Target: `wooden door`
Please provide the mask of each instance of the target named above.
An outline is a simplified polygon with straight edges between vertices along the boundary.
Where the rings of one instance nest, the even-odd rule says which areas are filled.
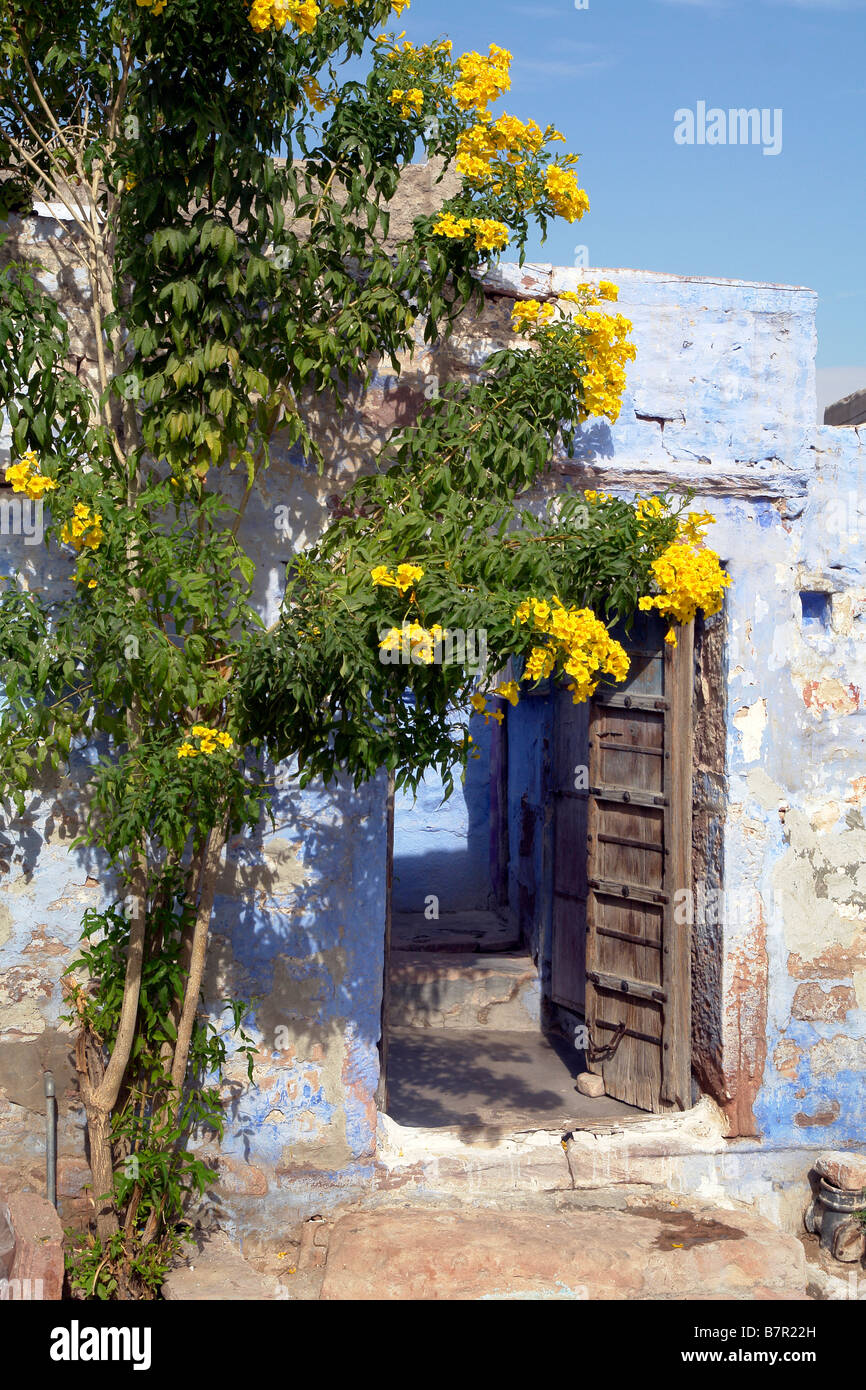
[[[582,968],[585,981],[584,1012],[590,1035],[589,1069],[604,1076],[606,1094],[652,1112],[690,1105],[690,931],[674,921],[677,890],[691,891],[691,852],[693,627],[679,629],[676,649],[663,642],[664,626],[652,617],[636,625],[628,642],[632,665],[626,683],[598,690],[586,709],[587,790],[555,788],[552,998],[573,1008],[579,1003],[574,977]],[[559,720],[575,732],[557,734],[557,748],[569,756],[577,745],[579,720]],[[579,908],[569,916],[562,905],[573,887]],[[586,810],[559,811],[573,802]],[[574,861],[583,859],[585,879]],[[581,854],[581,826],[586,850]]]

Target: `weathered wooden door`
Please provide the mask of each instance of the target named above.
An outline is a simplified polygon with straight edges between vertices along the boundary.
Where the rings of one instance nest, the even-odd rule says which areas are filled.
[[[676,890],[691,892],[691,852],[693,627],[681,628],[676,649],[663,642],[664,626],[652,618],[636,625],[628,642],[632,665],[626,683],[600,690],[587,706],[567,708],[568,695],[558,695],[554,760],[554,844],[552,994],[554,1001],[584,1013],[590,1034],[589,1069],[603,1076],[607,1094],[646,1110],[658,1111],[690,1105],[690,940],[688,927],[675,922]],[[581,765],[585,767],[586,788],[579,787]]]

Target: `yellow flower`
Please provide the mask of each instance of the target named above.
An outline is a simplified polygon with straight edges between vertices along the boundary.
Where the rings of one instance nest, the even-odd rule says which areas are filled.
[[[558,597],[553,596],[550,602],[533,598],[525,599],[515,611],[513,621],[532,625],[534,631],[547,637],[547,644],[532,646],[525,668],[523,680],[540,680],[549,677],[557,665],[573,679],[570,687],[575,703],[590,697],[604,674],[618,681],[623,680],[628,673],[629,659],[623,647],[611,637],[606,627],[590,609],[566,608]]]
[[[227,750],[233,747],[233,739],[226,733],[198,723],[191,728],[190,735],[199,740],[199,747],[197,751],[188,741],[182,746],[193,749],[193,755],[197,752],[208,754],[214,753],[217,749],[218,745]]]
[[[705,546],[693,546],[681,540],[677,540],[667,547],[652,563],[653,575],[660,591],[656,596],[644,596],[639,599],[639,608],[643,611],[655,610],[673,622],[684,624],[692,620],[699,608],[708,616],[721,610],[725,588],[731,584],[730,576],[721,569],[719,555]],[[672,645],[676,645],[676,632],[672,625],[664,639]]]
[[[433,234],[447,237],[453,239],[461,239],[468,234],[471,227],[471,220],[466,218],[456,218],[451,212],[441,212],[432,228]]]
[[[74,506],[72,519],[62,526],[60,535],[63,542],[72,544],[76,551],[80,551],[84,548],[97,549],[103,540],[102,519],[100,515],[92,512],[86,504],[79,503]]]
[[[554,316],[555,308],[553,304],[532,300],[530,301],[516,301],[511,312],[511,325],[514,332],[525,332],[549,322]]]
[[[316,112],[323,112],[327,106],[327,100],[317,79],[311,76],[302,79],[300,85],[309,104]]]
[[[195,757],[199,754],[194,746],[188,742],[185,742],[181,744],[177,751],[177,758],[191,757]]]
[[[685,521],[679,521],[677,535],[679,539],[695,546],[703,541],[706,530],[710,525],[715,524],[715,517],[709,512],[690,512],[689,512]]]
[[[555,212],[570,222],[580,219],[589,209],[589,201],[587,193],[579,187],[575,175],[557,165],[551,165],[545,172],[545,188]]]
[[[432,664],[441,652],[441,645],[448,633],[438,624],[434,624],[429,630],[416,622],[404,624],[402,628],[391,627],[379,643],[380,650],[408,652],[413,662],[423,664]]]
[[[386,633],[384,637],[379,643],[379,649],[387,651],[396,651],[400,649],[402,645],[402,632],[400,628],[396,627],[392,627]]]
[[[668,510],[667,505],[658,496],[651,496],[647,498],[636,497],[635,502],[635,514],[639,523],[643,523],[649,520],[654,520],[665,515]],[[647,528],[643,525],[638,525],[638,534],[643,534]]]
[[[508,701],[513,706],[517,706],[519,699],[519,687],[515,681],[510,681],[502,684],[496,688],[495,693]]]
[[[412,586],[415,582],[423,577],[424,571],[421,567],[407,563],[403,563],[397,567],[396,576],[396,586],[401,595]]]
[[[460,109],[482,112],[504,92],[510,88],[509,70],[512,54],[491,43],[488,58],[476,52],[465,53],[457,60],[458,80],[451,89],[451,95]]]
[[[5,479],[12,487],[14,492],[23,493],[31,500],[40,500],[46,492],[53,490],[58,486],[55,481],[42,475],[39,471],[39,462],[34,451],[30,450],[24,453],[18,463],[8,466],[5,471]]]
[[[316,26],[320,13],[319,7],[314,0],[252,0],[249,15],[249,22],[256,32],[261,33],[269,29],[280,30],[289,22],[302,33],[312,33]]]
[[[478,714],[484,713],[486,708],[486,699],[484,695],[476,692],[471,698],[471,704],[474,711]]]
[[[539,680],[546,679],[550,674],[555,664],[555,652],[548,647],[536,647],[532,648],[525,667],[524,680]]]
[[[417,88],[406,90],[394,88],[388,99],[391,105],[400,106],[400,114],[404,119],[420,113],[423,107],[424,99],[423,92]]]
[[[473,218],[471,223],[472,229],[475,234],[475,250],[499,251],[508,244],[509,234],[507,226],[502,222],[485,218]]]
[[[396,573],[392,573],[386,566],[378,566],[371,570],[371,578],[374,585],[385,587],[395,587],[401,595],[413,586],[416,581],[423,577],[424,571],[421,567],[407,563],[403,563],[397,567]]]
[[[614,301],[618,300],[618,287],[611,282],[605,281],[600,281],[598,287],[598,293],[600,298],[605,300]]]

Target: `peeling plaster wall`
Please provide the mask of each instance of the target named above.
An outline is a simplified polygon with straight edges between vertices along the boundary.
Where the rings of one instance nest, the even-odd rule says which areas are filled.
[[[695,487],[697,505],[718,517],[713,542],[731,572],[723,647],[702,674],[725,685],[700,696],[725,708],[697,754],[705,816],[697,831],[701,875],[724,893],[721,920],[705,926],[719,970],[696,978],[705,1085],[725,1103],[730,1134],[803,1150],[865,1142],[863,1074],[866,1069],[866,792],[861,693],[865,688],[864,443],[857,429],[814,428],[814,293],[800,289],[608,269],[621,288],[620,307],[634,321],[638,353],[618,423],[587,422],[571,458],[556,458],[537,499],[558,488],[599,486],[622,495]],[[240,1232],[264,1237],[282,1213],[334,1201],[373,1180],[385,887],[385,786],[298,790],[280,768],[275,832],[229,845],[217,896],[207,997],[215,1016],[229,993],[252,1000],[247,1025],[257,1044],[253,1087],[236,1057],[227,1077],[228,1132],[220,1152],[217,1196]],[[99,860],[67,848],[77,825],[76,764],[69,779],[42,793],[26,817],[0,827],[0,1140],[0,1183],[41,1183],[43,1127],[37,1104],[41,1070],[49,1056],[64,1077],[60,976],[77,940],[82,908],[111,900],[111,882]],[[260,560],[255,592],[263,614],[276,612],[286,559],[319,530],[329,506],[393,422],[411,420],[431,381],[471,372],[508,336],[512,300],[576,286],[580,271],[505,265],[490,277],[485,313],[460,325],[451,343],[433,353],[423,342],[399,379],[385,372],[340,415],[319,414],[318,427],[332,464],[321,478],[295,452],[278,450],[247,511],[244,540]],[[544,874],[526,828],[544,814],[545,702],[520,704],[509,729],[508,783],[522,810],[510,825],[510,903],[537,948]],[[64,1215],[84,1209],[82,1119],[73,1092],[63,1096],[60,1143]],[[68,567],[19,536],[4,534],[0,568],[62,593]],[[44,249],[57,232],[42,220],[23,230]]]
[[[707,901],[697,901],[693,959],[693,1038],[696,1079],[725,1108],[730,1136],[758,1137],[773,1144],[813,1147],[866,1141],[863,1082],[866,1065],[866,936],[863,802],[866,796],[861,703],[866,616],[864,442],[862,431],[814,427],[815,294],[806,289],[612,269],[584,273],[542,265],[504,266],[488,277],[488,310],[478,323],[464,325],[456,348],[468,371],[487,343],[502,341],[513,298],[549,296],[589,278],[610,278],[620,286],[620,308],[633,322],[638,350],[618,423],[586,422],[571,458],[558,458],[535,499],[562,488],[598,486],[618,495],[693,488],[697,506],[718,519],[711,540],[732,575],[723,626],[708,626],[698,645],[694,869]],[[539,702],[525,702],[509,716],[510,896],[529,940],[537,943],[544,918],[541,842],[532,825],[543,820],[544,716]]]

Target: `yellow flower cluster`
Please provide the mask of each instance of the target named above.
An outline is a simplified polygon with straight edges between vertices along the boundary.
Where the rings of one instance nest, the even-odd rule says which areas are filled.
[[[563,317],[576,329],[571,349],[574,363],[573,375],[581,380],[583,395],[579,416],[581,421],[592,415],[606,415],[612,422],[617,419],[626,383],[625,364],[635,358],[637,348],[626,339],[633,325],[621,314],[608,314],[597,307],[602,299],[615,299],[619,290],[611,282],[601,281],[597,289],[587,285],[576,291],[564,291],[558,297],[559,301],[577,306],[577,312],[562,309]],[[510,317],[515,332],[530,332],[543,328],[553,320],[556,310],[552,304],[539,301],[516,301]]]
[[[599,503],[604,503],[612,500],[612,496],[604,492],[599,492],[593,489],[584,489],[584,496],[588,502],[592,504]]]
[[[534,632],[545,635],[549,640],[546,644],[532,647],[524,672],[524,680],[547,679],[559,661],[563,670],[572,680],[568,687],[576,704],[586,700],[595,690],[603,675],[608,675],[618,681],[625,679],[629,669],[629,659],[623,647],[611,637],[605,625],[589,609],[566,608],[555,595],[550,601],[534,598],[525,599],[515,611],[513,622],[531,626]]]
[[[694,512],[690,511],[685,520],[680,520],[678,527],[678,539],[692,545],[699,545],[703,540],[709,525],[715,524],[715,519],[710,512]]]
[[[581,418],[605,415],[613,422],[617,420],[626,382],[625,364],[636,357],[636,346],[626,340],[633,324],[621,314],[612,315],[593,309],[586,309],[572,317],[572,322],[581,332],[582,368],[576,368],[574,374],[581,379],[583,394]]]
[[[503,683],[496,687],[495,693],[508,701],[513,706],[517,706],[519,699],[519,688],[515,680]]]
[[[524,155],[537,153],[546,139],[565,138],[551,128],[546,133],[532,120],[526,123],[505,113],[494,122],[490,122],[489,114],[484,112],[479,122],[459,136],[457,145],[456,168],[463,177],[480,184],[490,182],[506,166],[515,166],[520,172],[525,166]]]
[[[198,748],[188,740],[184,741],[177,750],[177,758],[196,757],[200,753],[208,755],[214,753],[219,746],[226,751],[231,750],[234,746],[232,737],[224,732],[201,725],[194,725],[190,731],[191,735],[199,740]]]
[[[516,301],[511,316],[513,331],[527,331],[549,322],[554,318],[556,310],[553,304],[540,301]],[[558,301],[577,305],[585,314],[588,309],[598,306],[602,300],[616,300],[619,288],[610,282],[601,281],[596,289],[589,285],[582,287],[580,291],[564,291],[558,297]],[[622,316],[612,318],[602,315],[600,321],[610,323],[616,331],[630,331],[631,323]],[[568,315],[570,321],[581,327],[593,327],[593,320],[582,315]]]
[[[690,622],[699,608],[709,616],[721,610],[724,590],[731,582],[730,577],[721,567],[718,554],[705,546],[696,547],[682,541],[675,541],[652,563],[653,574],[660,591],[658,595],[640,597],[639,608],[643,611],[656,610],[665,617],[682,624]],[[664,639],[675,647],[677,640],[675,628],[672,624]]]
[[[323,112],[327,106],[327,98],[316,78],[309,76],[302,79],[300,84],[309,105],[317,112]]]
[[[400,106],[400,114],[404,119],[421,113],[424,102],[424,94],[419,88],[413,88],[406,90],[396,88],[390,93],[389,100],[390,104]]]
[[[403,650],[404,641],[408,644],[411,660],[417,664],[432,664],[436,658],[436,650],[446,638],[447,634],[440,624],[434,624],[429,630],[416,622],[403,625],[403,628],[391,627],[379,643],[380,650],[386,650],[395,653]]]
[[[315,0],[252,0],[249,16],[249,21],[253,29],[259,34],[269,29],[280,30],[289,22],[302,33],[313,33],[321,11]]]
[[[472,229],[475,235],[475,249],[481,251],[489,251],[494,252],[504,249],[509,240],[509,232],[506,225],[496,220],[487,218],[472,218]]]
[[[168,0],[136,0],[139,7],[151,9],[155,16],[160,15],[166,7]]]
[[[461,239],[474,232],[476,250],[497,251],[502,249],[508,244],[509,234],[507,226],[496,220],[485,218],[458,218],[448,211],[440,214],[432,229],[433,233],[453,239]]]
[[[423,577],[424,571],[421,567],[407,563],[403,563],[392,573],[386,566],[377,566],[371,572],[371,578],[374,585],[396,588],[401,595],[414,586],[415,582]]]
[[[77,551],[87,548],[94,550],[100,545],[103,539],[102,520],[100,515],[92,512],[86,504],[80,503],[75,506],[71,522],[65,523],[61,529],[61,541],[72,544]]]
[[[555,316],[555,305],[536,300],[524,301],[517,300],[511,312],[511,327],[516,332],[523,332],[548,322]]]
[[[616,302],[618,298],[618,287],[611,282],[601,280],[595,289],[590,285],[582,286],[579,291],[562,291],[558,297],[560,300],[576,304],[581,306],[596,305],[601,301],[611,301]]]
[[[35,452],[31,450],[24,453],[18,463],[8,466],[5,471],[5,479],[12,487],[14,492],[23,492],[30,500],[41,500],[45,493],[56,488],[56,482],[49,478],[42,476],[39,470],[40,465]]]
[[[579,187],[576,177],[573,173],[556,165],[551,165],[545,173],[545,188],[556,214],[563,217],[570,222],[581,219],[584,214],[589,211],[589,198],[585,191]]]
[[[483,111],[510,87],[509,69],[512,55],[507,51],[491,43],[487,57],[475,52],[464,53],[457,61],[459,77],[451,89],[451,95],[461,110]]]
[[[655,495],[647,498],[635,497],[635,513],[639,523],[655,519],[666,514],[668,509],[663,501]],[[638,529],[639,533],[647,528],[639,524]]]

